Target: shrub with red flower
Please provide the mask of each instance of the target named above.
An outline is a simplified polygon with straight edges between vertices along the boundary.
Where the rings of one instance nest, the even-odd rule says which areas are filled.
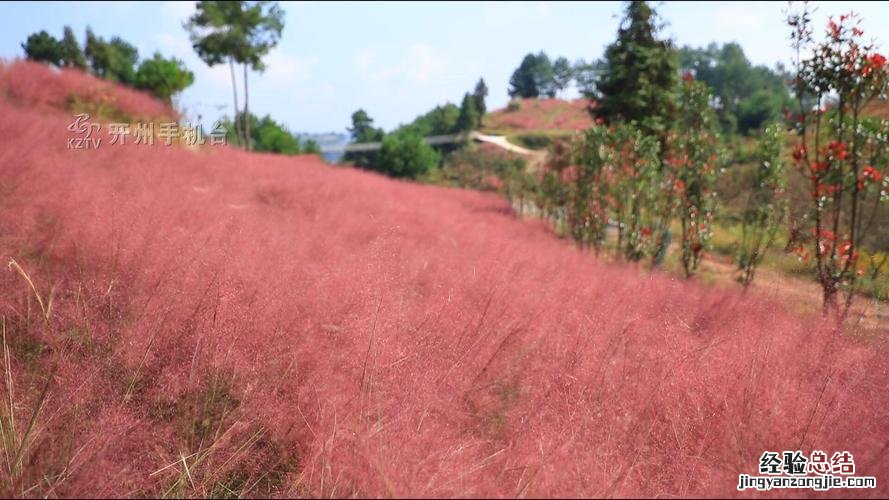
[[[660,149],[657,139],[652,136],[646,136],[638,129],[630,125],[619,125],[610,132],[611,146],[616,169],[609,187],[612,197],[612,217],[617,226],[617,250],[628,261],[638,261],[648,257],[653,257],[658,253],[661,242],[656,238],[648,238],[653,232],[660,236],[668,226],[673,212],[672,201],[668,191],[664,189],[664,177],[659,156]]]
[[[692,80],[686,80],[680,87],[678,103],[678,118],[674,130],[669,134],[668,145],[670,159],[667,163],[669,174],[672,178],[678,205],[677,213],[681,226],[681,262],[686,276],[690,277],[695,273],[704,251],[708,248],[712,232],[712,220],[716,203],[715,185],[719,171],[718,163],[718,137],[715,126],[716,122],[710,103],[710,91],[706,84]]]
[[[824,312],[835,311],[841,319],[848,311],[857,287],[856,263],[858,252],[869,225],[865,223],[863,214],[875,210],[875,205],[886,198],[883,173],[876,166],[883,168],[889,163],[886,140],[889,123],[865,116],[862,111],[871,101],[885,96],[887,91],[886,57],[876,52],[874,44],[862,42],[861,16],[849,14],[828,21],[826,37],[821,43],[814,40],[810,12],[806,5],[801,11],[791,13],[787,20],[793,31],[793,47],[796,51],[794,84],[802,116],[798,124],[799,142],[792,155],[796,165],[810,180],[812,204],[810,218],[813,228],[813,266],[823,292]],[[834,103],[828,112],[819,111],[829,96]],[[843,244],[834,244],[841,235]],[[815,110],[805,103],[815,102]],[[840,294],[844,300],[839,304]]]
[[[866,77],[870,76],[873,74],[882,72],[885,70],[887,59],[882,54],[874,53],[867,56],[861,70],[861,76]]]

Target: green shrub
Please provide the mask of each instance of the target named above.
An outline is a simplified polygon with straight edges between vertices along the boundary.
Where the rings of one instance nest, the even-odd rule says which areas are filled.
[[[411,129],[401,132],[387,135],[383,139],[378,161],[373,169],[394,177],[402,177],[415,178],[426,174],[439,165],[440,155],[427,144],[421,135]]]

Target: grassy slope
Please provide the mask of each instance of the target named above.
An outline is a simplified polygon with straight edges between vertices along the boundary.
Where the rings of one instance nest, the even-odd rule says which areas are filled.
[[[19,263],[34,287],[17,272],[0,272],[0,304],[10,358],[13,406],[0,403],[6,449],[23,449],[21,465],[0,472],[3,493],[38,495],[214,495],[411,496],[574,496],[735,495],[738,473],[754,473],[763,450],[850,450],[861,474],[878,475],[889,467],[886,442],[889,365],[878,347],[865,347],[811,317],[793,316],[776,303],[600,262],[555,239],[542,225],[516,219],[505,202],[493,195],[397,182],[366,173],[327,166],[315,158],[262,155],[211,148],[195,152],[177,148],[107,147],[91,152],[65,150],[69,113],[0,100],[0,259]],[[44,317],[36,297],[53,306]]]
[[[544,148],[549,139],[569,136],[578,131],[584,130],[592,126],[593,122],[587,111],[589,101],[582,99],[568,101],[557,99],[522,99],[513,101],[518,105],[518,109],[511,110],[507,107],[490,112],[485,118],[483,125],[483,132],[506,136],[512,142],[536,149]]]

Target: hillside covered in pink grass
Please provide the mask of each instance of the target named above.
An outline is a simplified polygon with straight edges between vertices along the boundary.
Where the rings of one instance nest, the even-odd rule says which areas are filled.
[[[262,155],[214,146],[194,151],[174,146],[108,145],[87,152],[65,148],[71,113],[60,108],[72,86],[91,92],[93,82],[24,65],[0,68],[0,262],[0,311],[9,362],[4,364],[4,423],[14,413],[14,437],[25,443],[17,472],[3,471],[2,494],[69,496],[219,496],[234,492],[247,496],[736,496],[739,474],[756,474],[763,450],[851,451],[859,474],[878,476],[877,490],[844,490],[842,494],[886,496],[887,447],[889,362],[882,344],[830,328],[817,317],[798,317],[776,303],[599,261],[556,237],[542,224],[517,218],[506,201],[490,194],[412,184],[326,164],[316,157]],[[113,88],[110,95],[132,115],[158,116],[164,110],[143,95]]]

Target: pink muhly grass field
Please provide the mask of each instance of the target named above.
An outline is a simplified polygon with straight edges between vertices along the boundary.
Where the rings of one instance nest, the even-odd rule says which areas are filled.
[[[195,151],[163,146],[104,146],[94,151],[65,150],[69,114],[0,101],[0,262],[16,261],[34,282],[34,291],[17,271],[0,272],[0,302],[9,348],[19,435],[35,407],[41,406],[19,475],[11,478],[3,467],[3,493],[63,496],[221,495],[233,490],[247,496],[735,496],[739,473],[755,474],[764,450],[848,450],[854,454],[857,474],[878,476],[878,490],[843,490],[841,494],[886,496],[889,363],[882,346],[863,343],[773,303],[600,261],[560,241],[541,224],[515,218],[506,201],[489,194],[411,184],[322,163],[318,158],[263,155],[216,147]],[[35,296],[53,299],[45,319]],[[59,100],[46,86],[36,102]],[[134,109],[152,113],[132,96]]]
[[[113,108],[123,114],[135,118],[164,118],[176,115],[170,106],[159,101],[149,94],[132,88],[121,86],[74,69],[53,69],[41,63],[26,60],[0,61],[0,100],[6,99],[19,104],[65,108],[74,99],[93,106],[101,105]]]
[[[593,120],[588,111],[591,102],[586,99],[563,100],[559,99],[541,99],[532,98],[519,100],[519,109],[512,111],[502,109],[495,111],[485,119],[485,126],[494,129],[543,130],[583,130],[593,126]]]

